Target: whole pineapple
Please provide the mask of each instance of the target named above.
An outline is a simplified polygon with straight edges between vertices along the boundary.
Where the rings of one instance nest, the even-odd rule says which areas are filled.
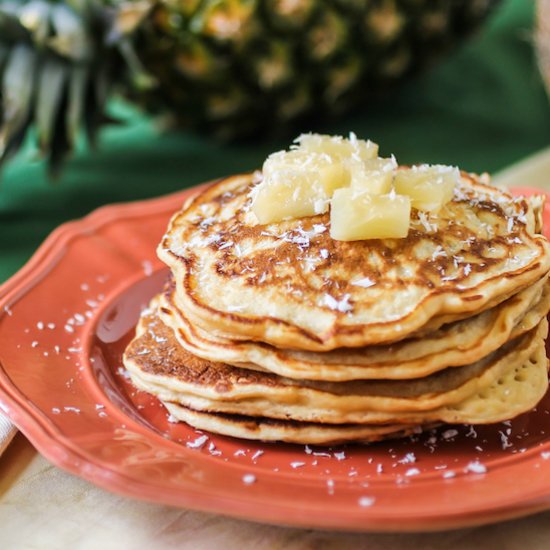
[[[179,124],[195,127],[226,138],[280,130],[311,117],[322,117],[350,109],[418,70],[470,32],[487,14],[497,0],[149,0],[135,1],[107,0],[0,0],[0,161],[17,150],[30,124],[36,124],[40,147],[55,169],[73,146],[78,127],[84,126],[92,138],[104,119],[104,104],[113,85],[152,112],[169,110]]]

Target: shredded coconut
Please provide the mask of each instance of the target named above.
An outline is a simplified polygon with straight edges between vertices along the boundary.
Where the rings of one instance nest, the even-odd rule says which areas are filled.
[[[375,502],[375,498],[373,497],[367,496],[363,496],[358,499],[358,503],[360,507],[368,507],[372,506]]]
[[[508,448],[513,446],[513,445],[509,440],[508,435],[503,432],[504,431],[499,431],[502,449],[504,450]]]
[[[442,438],[446,440],[449,439],[456,437],[458,435],[458,431],[455,429],[448,429],[442,433]]]
[[[245,485],[249,485],[254,484],[257,480],[255,475],[251,474],[245,474],[242,476],[242,480]]]
[[[471,461],[466,467],[466,471],[469,472],[475,473],[482,474],[487,472],[487,467],[478,461]]]
[[[145,260],[141,263],[145,276],[151,276],[153,272],[153,265],[151,261]]]
[[[128,371],[124,368],[123,367],[119,367],[117,370],[117,373],[124,378],[128,380],[130,379],[130,375]]]
[[[474,439],[478,438],[477,437],[477,433],[473,425],[471,425],[470,424],[468,433],[464,434],[467,436],[465,437],[470,437]]]
[[[351,295],[349,294],[344,295],[341,300],[338,300],[329,294],[324,294],[322,304],[328,307],[333,310],[343,312],[341,313],[346,313],[353,310],[353,306],[349,302]]]
[[[185,445],[189,448],[197,449],[200,449],[205,445],[208,440],[208,436],[204,435],[201,435],[194,440],[192,441],[188,441]]]
[[[356,280],[351,282],[352,285],[364,288],[368,288],[376,284],[376,283],[369,278],[368,277],[364,277],[364,278]]]
[[[213,442],[210,442],[208,446],[208,452],[213,456],[219,456],[223,453],[219,450],[218,450]]]
[[[419,210],[418,215],[418,219],[420,223],[423,227],[426,232],[427,233],[437,232],[437,225],[433,224],[432,225],[429,221],[428,215],[424,212]]]
[[[214,224],[216,222],[216,218],[214,217],[206,217],[208,218],[204,218],[200,221],[199,225],[201,229],[206,229],[210,226]]]
[[[257,450],[251,457],[252,460],[254,461],[258,459],[258,458],[264,454],[264,451],[260,450]]]
[[[438,246],[432,255],[432,260],[435,260],[440,257],[447,257],[446,251],[444,249],[441,245],[438,245]]]
[[[404,458],[398,461],[400,464],[404,464],[415,463],[416,461],[416,457],[414,453],[410,452],[404,456]]]
[[[236,305],[232,306],[228,306],[227,309],[228,312],[242,312],[245,308],[245,306],[243,305]]]

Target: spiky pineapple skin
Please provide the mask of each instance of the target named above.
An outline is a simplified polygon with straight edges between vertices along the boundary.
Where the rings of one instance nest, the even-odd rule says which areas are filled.
[[[163,0],[156,3],[136,35],[135,48],[147,71],[157,79],[158,86],[132,96],[153,111],[169,109],[181,124],[196,127],[223,137],[230,137],[291,128],[306,120],[316,120],[349,110],[392,87],[430,63],[477,27],[496,2],[492,0]]]

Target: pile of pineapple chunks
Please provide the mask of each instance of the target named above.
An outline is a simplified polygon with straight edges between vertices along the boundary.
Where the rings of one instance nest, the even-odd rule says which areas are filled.
[[[404,238],[408,234],[412,208],[427,212],[436,212],[452,199],[454,190],[460,181],[460,171],[454,167],[439,165],[422,165],[410,167],[399,167],[394,157],[382,158],[378,156],[378,145],[370,141],[359,140],[352,132],[349,138],[316,134],[304,134],[298,137],[290,151],[280,151],[269,156],[263,165],[262,180],[252,191],[252,209],[260,224],[267,224],[325,213],[330,209],[330,235],[334,240],[348,241],[387,238]]]

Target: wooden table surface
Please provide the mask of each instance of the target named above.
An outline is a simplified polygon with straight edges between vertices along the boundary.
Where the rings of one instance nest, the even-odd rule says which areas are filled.
[[[372,550],[470,550],[474,548],[485,550],[547,550],[550,546],[550,512],[512,521],[476,528],[421,534],[347,534],[271,526],[136,501],[107,492],[50,464],[36,452],[20,432],[0,460],[0,546],[1,550],[40,549],[91,549],[158,550],[178,548],[198,550],[266,549],[330,549],[339,550],[365,548]]]

